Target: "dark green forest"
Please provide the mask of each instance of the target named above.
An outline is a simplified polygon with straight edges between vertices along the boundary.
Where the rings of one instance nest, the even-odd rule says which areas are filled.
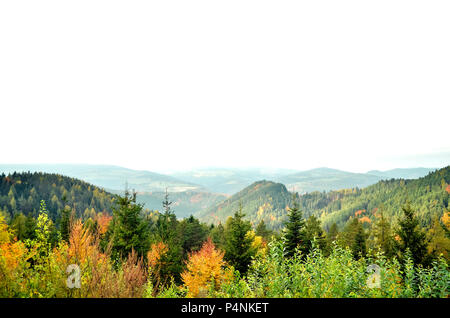
[[[105,212],[111,214],[114,196],[100,188],[80,180],[56,174],[42,173],[37,172],[33,173],[12,173],[8,175],[0,174],[0,210],[8,219],[12,219],[20,213],[37,218],[41,200],[46,202],[49,218],[55,221],[59,218],[63,209],[67,206],[74,211],[76,217],[81,218],[87,218],[92,217],[99,212]]]

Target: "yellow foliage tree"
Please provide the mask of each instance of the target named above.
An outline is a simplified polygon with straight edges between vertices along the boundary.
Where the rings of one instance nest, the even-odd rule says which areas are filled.
[[[190,254],[187,263],[187,269],[181,275],[184,285],[188,291],[187,297],[205,297],[209,289],[218,290],[223,283],[228,281],[232,278],[229,271],[226,270],[226,262],[223,260],[224,252],[217,250],[209,237],[208,239],[199,251]]]
[[[450,230],[450,211],[446,211],[442,217],[441,220],[446,227],[446,228]]]
[[[13,297],[21,296],[21,292],[24,288],[25,283],[23,275],[26,267],[26,249],[22,242],[14,240],[12,233],[9,228],[4,219],[3,216],[0,216],[0,297]]]

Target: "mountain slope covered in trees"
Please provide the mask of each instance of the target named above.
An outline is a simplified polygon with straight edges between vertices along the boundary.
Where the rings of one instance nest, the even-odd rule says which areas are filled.
[[[271,228],[278,229],[282,226],[282,221],[286,214],[287,209],[292,201],[292,195],[283,184],[263,180],[256,182],[224,201],[214,206],[199,212],[197,215],[202,221],[214,223],[224,223],[228,217],[233,215],[239,208],[242,203],[242,211],[245,215],[246,219],[251,221],[254,226],[262,220]]]
[[[450,167],[445,167],[419,179],[409,180],[400,179],[382,180],[375,184],[362,189],[356,188],[351,188],[325,192],[317,191],[300,195],[297,200],[305,218],[314,215],[320,218],[324,227],[328,228],[335,222],[341,229],[351,217],[357,217],[364,222],[371,223],[382,213],[394,223],[401,213],[401,207],[409,200],[413,209],[415,209],[422,224],[425,227],[430,225],[434,217],[441,217],[449,205],[450,179]],[[280,228],[286,219],[287,209],[293,196],[284,185],[268,181],[263,181],[254,184],[215,206],[207,209],[197,214],[200,219],[209,222],[222,222],[236,211],[240,203],[242,203],[246,218],[254,223],[263,219],[269,227],[275,229]]]
[[[40,201],[45,200],[50,218],[55,221],[59,216],[61,211],[67,206],[75,210],[75,216],[83,219],[94,216],[99,212],[106,212],[110,215],[113,202],[113,195],[100,188],[83,181],[76,179],[56,174],[42,173],[13,173],[8,175],[0,174],[0,211],[8,218],[12,218],[22,212],[25,216],[31,215],[36,218],[40,207]]]
[[[312,205],[314,212],[320,215],[325,227],[330,226],[333,222],[342,225],[351,217],[355,217],[364,218],[367,222],[371,222],[382,213],[389,217],[394,224],[401,213],[401,208],[408,200],[411,204],[411,207],[415,210],[422,226],[429,226],[435,217],[441,217],[445,211],[449,209],[450,175],[450,166],[433,172],[422,178],[410,180],[398,179],[385,180],[381,181],[376,184],[363,189],[342,190],[330,192],[326,194],[315,194],[316,198],[314,200],[318,202],[324,202],[320,205]]]
[[[0,164],[0,173],[27,172],[34,172],[55,173],[83,180],[100,187],[107,189],[123,191],[126,185],[131,189],[138,191],[165,191],[168,187],[170,192],[174,192],[192,190],[201,190],[202,187],[188,182],[182,181],[170,176],[153,172],[128,169],[123,167],[107,165],[59,164]]]

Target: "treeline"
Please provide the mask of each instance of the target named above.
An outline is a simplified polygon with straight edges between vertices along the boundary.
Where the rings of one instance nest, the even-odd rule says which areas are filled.
[[[41,202],[33,237],[17,241],[16,230],[0,217],[0,296],[5,297],[448,297],[450,274],[448,268],[450,213],[446,213],[426,232],[421,226],[415,210],[408,203],[400,209],[398,225],[392,226],[381,213],[374,226],[367,229],[359,218],[352,218],[340,231],[335,223],[326,232],[317,216],[304,217],[297,199],[293,197],[283,229],[277,232],[270,231],[262,220],[255,227],[246,219],[241,204],[224,224],[208,226],[192,216],[181,221],[176,218],[168,194],[164,199],[161,213],[148,212],[136,200],[136,194],[125,192],[124,196],[116,196],[112,209],[112,216],[104,215],[83,221],[67,211],[63,215],[63,220],[56,231],[50,230],[54,226],[44,201]],[[78,264],[80,271],[79,288],[68,288],[66,271],[69,264]],[[377,265],[379,271],[375,276],[367,271],[369,265]]]

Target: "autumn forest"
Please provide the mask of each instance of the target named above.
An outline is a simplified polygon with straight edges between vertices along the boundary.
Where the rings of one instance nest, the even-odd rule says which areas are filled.
[[[78,179],[57,174],[40,172],[17,172],[0,175],[0,298],[52,298],[56,297],[95,298],[139,297],[154,298],[212,297],[217,298],[311,298],[417,298],[449,297],[450,280],[450,213],[449,206],[450,184],[450,166],[416,179],[385,179],[367,187],[300,193],[290,191],[282,184],[269,181],[259,181],[220,202],[186,217],[177,217],[177,207],[171,199],[176,193],[165,192],[159,209],[150,209],[139,201],[139,193],[129,189],[117,194]]]

